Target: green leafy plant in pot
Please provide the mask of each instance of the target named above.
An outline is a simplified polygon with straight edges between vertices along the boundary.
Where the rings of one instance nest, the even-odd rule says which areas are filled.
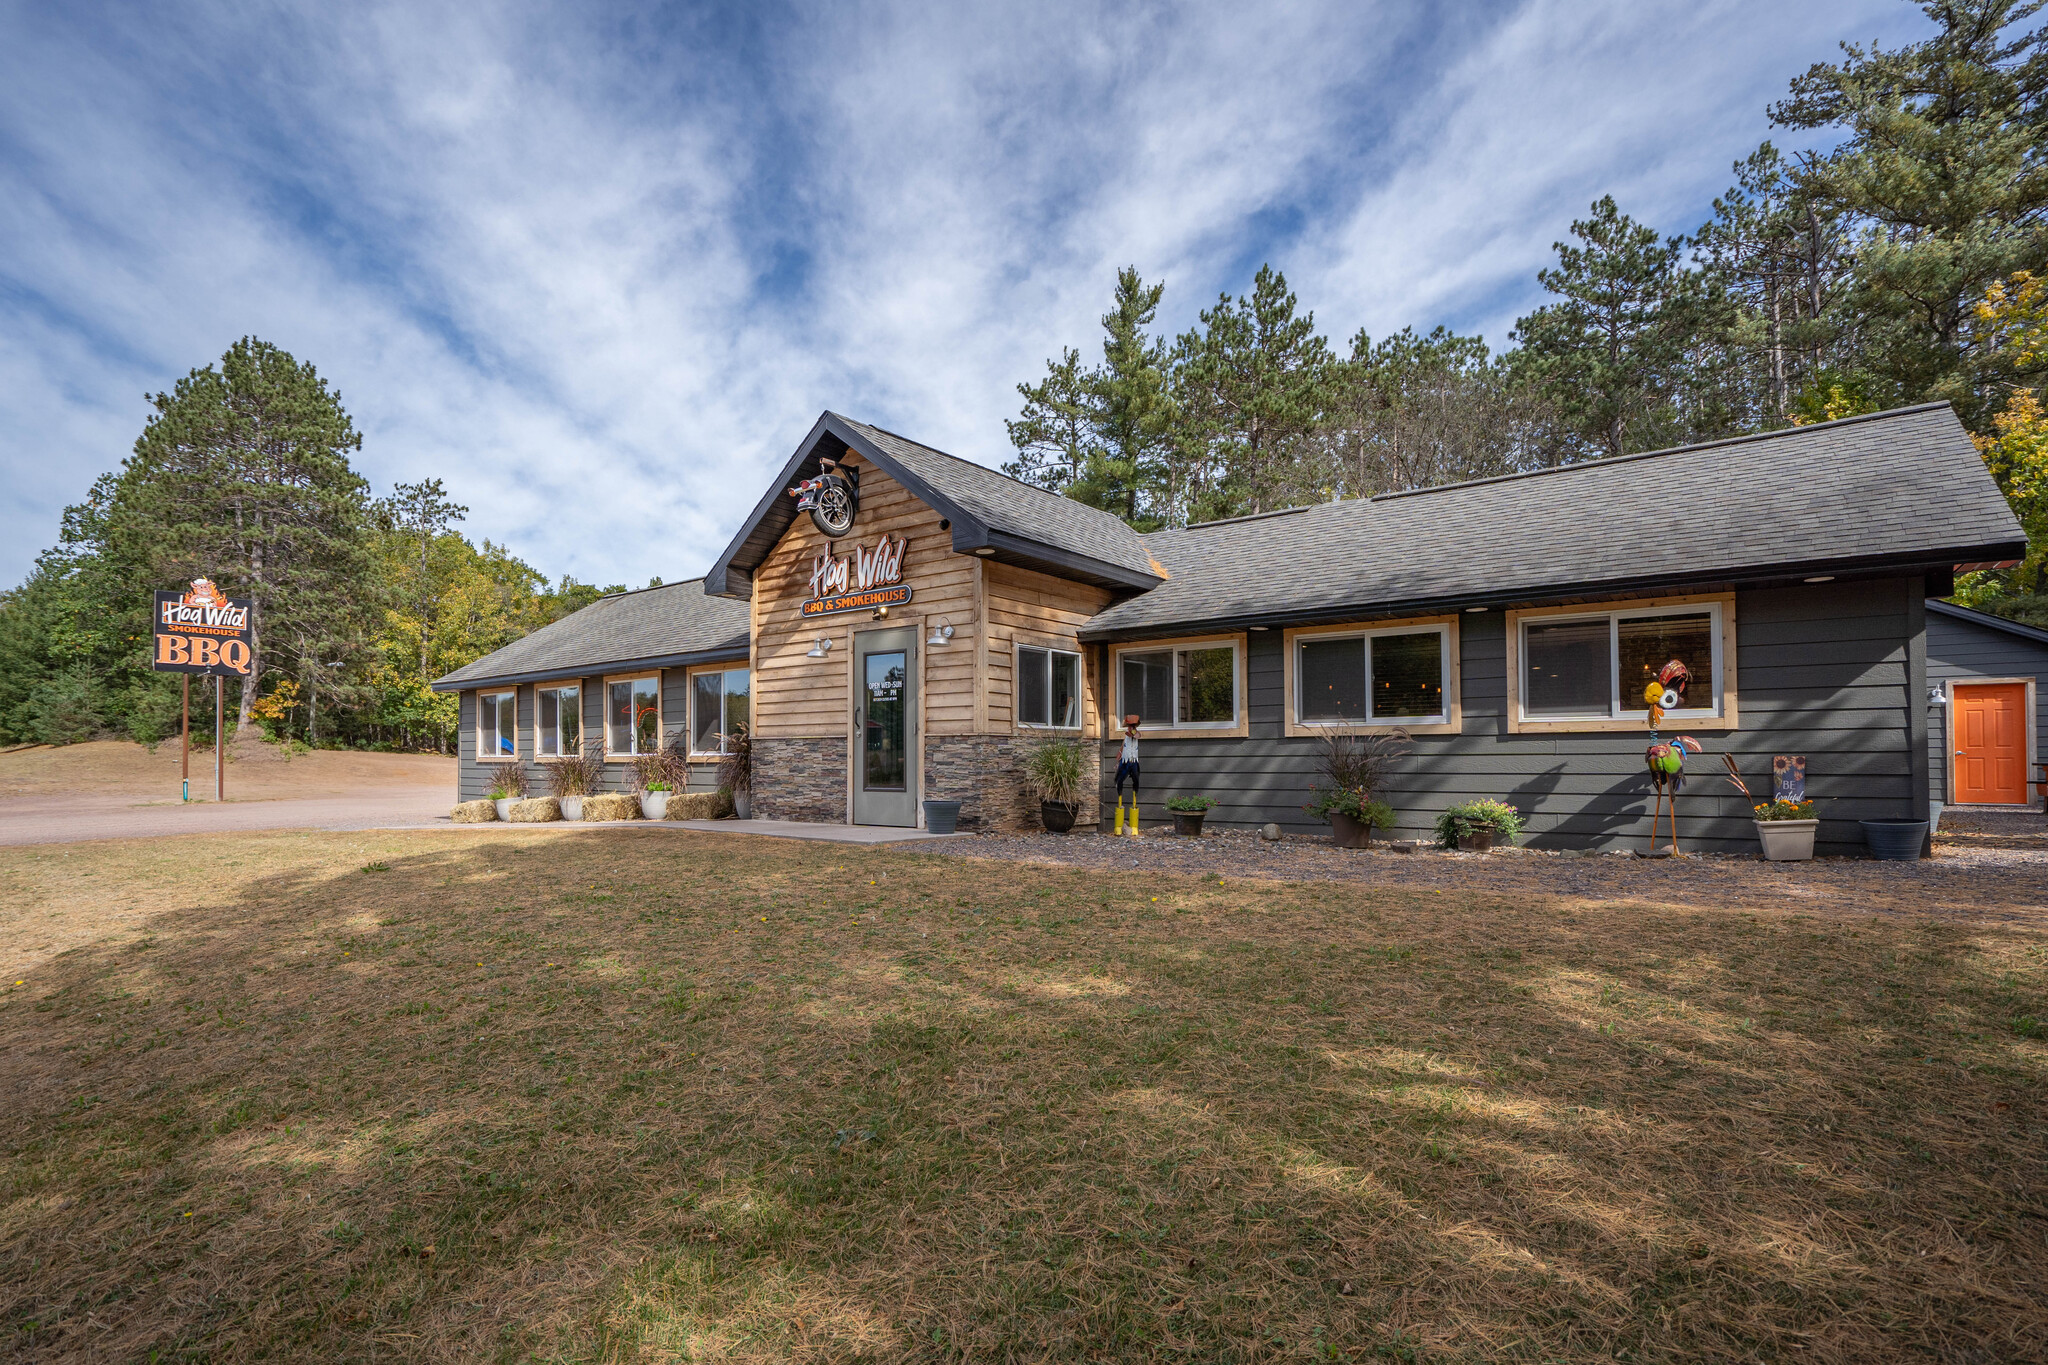
[[[1039,797],[1042,824],[1048,832],[1063,834],[1069,832],[1075,823],[1081,794],[1086,783],[1090,753],[1078,740],[1049,739],[1033,749],[1026,763],[1026,779]]]
[[[509,821],[511,804],[526,798],[528,790],[527,775],[523,764],[515,760],[494,762],[488,766],[490,785],[488,798],[495,804],[500,821]]]
[[[1391,828],[1394,822],[1392,807],[1374,797],[1410,750],[1412,740],[1406,731],[1398,728],[1376,729],[1338,729],[1325,733],[1318,765],[1327,782],[1315,788],[1314,799],[1303,808],[1332,825],[1332,841],[1340,847],[1367,847],[1373,830]]]
[[[1207,812],[1216,804],[1213,799],[1205,795],[1171,796],[1164,803],[1174,821],[1176,835],[1197,837],[1201,834],[1203,822]]]
[[[1487,798],[1455,804],[1439,816],[1435,825],[1436,840],[1442,847],[1481,852],[1490,850],[1495,842],[1511,843],[1523,830],[1523,819],[1515,807],[1499,801]]]

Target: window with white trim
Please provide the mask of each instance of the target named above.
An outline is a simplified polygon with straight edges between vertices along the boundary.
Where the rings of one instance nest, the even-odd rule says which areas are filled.
[[[649,675],[635,678],[607,680],[607,753],[613,757],[652,754],[660,751],[663,735],[659,676]]]
[[[1017,725],[1030,727],[1076,729],[1081,727],[1081,657],[1079,653],[1026,645],[1017,646],[1015,684]]]
[[[1238,650],[1232,642],[1157,649],[1134,649],[1118,653],[1118,717],[1137,713],[1143,725],[1164,728],[1230,728],[1237,723],[1239,700]]]
[[[1411,725],[1447,723],[1450,682],[1450,629],[1444,625],[1315,636],[1296,640],[1296,720],[1303,725]]]
[[[1722,615],[1720,603],[1701,603],[1661,608],[1623,609],[1586,615],[1525,617],[1521,621],[1519,699],[1521,718],[1532,721],[1623,720],[1647,716],[1649,704],[1644,691],[1666,663],[1677,659],[1691,673],[1684,706],[1666,712],[1673,719],[1718,717],[1721,713],[1723,662],[1721,657]]]
[[[750,669],[703,670],[692,674],[691,750],[693,754],[712,756],[723,754],[738,727],[748,723],[750,712]]]
[[[477,753],[479,762],[517,757],[516,728],[517,691],[478,693]]]
[[[546,757],[563,757],[578,755],[582,743],[580,686],[537,688],[537,754]]]

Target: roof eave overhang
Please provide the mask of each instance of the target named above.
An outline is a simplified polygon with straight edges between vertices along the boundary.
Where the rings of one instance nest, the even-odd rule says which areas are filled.
[[[838,449],[853,450],[951,523],[952,549],[1112,588],[1148,589],[1163,581],[1159,576],[1102,561],[1066,549],[997,530],[894,459],[837,414],[828,411],[819,418],[773,484],[706,575],[705,590],[709,595],[742,598],[751,596],[752,574],[795,518],[794,503],[786,497],[789,486],[817,473],[819,448],[830,438]]]
[[[1602,598],[1645,597],[1710,588],[1755,587],[1785,584],[1824,574],[1837,578],[1906,576],[1949,571],[1958,563],[2003,559],[2024,553],[2025,541],[1914,552],[1906,555],[1823,558],[1656,577],[1635,576],[1505,588],[1489,592],[1380,601],[1355,601],[1300,608],[1214,615],[1125,628],[1086,626],[1078,634],[1086,642],[1119,642],[1254,628],[1280,628],[1359,620],[1436,615],[1480,609],[1506,609]]]
[[[534,670],[465,678],[445,677],[430,684],[430,690],[440,693],[457,692],[496,686],[508,686],[562,680],[571,680],[633,670],[686,667],[699,664],[749,659],[750,643],[742,641],[709,649],[649,657],[596,662],[543,670]]]

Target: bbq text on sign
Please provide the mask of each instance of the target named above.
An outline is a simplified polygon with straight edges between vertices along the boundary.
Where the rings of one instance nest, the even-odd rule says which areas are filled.
[[[848,554],[836,555],[824,550],[815,557],[809,583],[810,598],[802,604],[801,614],[806,617],[905,604],[912,599],[912,588],[901,583],[907,539],[883,536],[872,547],[855,545]]]
[[[188,591],[156,592],[151,666],[154,671],[248,676],[252,670],[254,643],[252,600],[224,598],[208,579],[194,580]]]

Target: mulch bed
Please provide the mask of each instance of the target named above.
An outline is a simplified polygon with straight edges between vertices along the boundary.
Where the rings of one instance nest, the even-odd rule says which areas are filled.
[[[1673,859],[1516,849],[1475,854],[1421,848],[1411,852],[1339,849],[1320,837],[1286,836],[1273,843],[1247,831],[1209,831],[1199,839],[1174,836],[1166,826],[1131,839],[1095,833],[995,835],[918,846],[917,852],[1086,867],[1303,881],[1320,880],[1556,895],[1592,900],[1638,900],[1719,909],[1768,909],[1820,914],[1928,916],[1942,919],[2048,923],[2048,818],[2037,812],[1949,812],[1944,814],[1931,858],[1911,863],[1824,857],[1803,863],[1771,863],[1754,856],[1699,854]]]

